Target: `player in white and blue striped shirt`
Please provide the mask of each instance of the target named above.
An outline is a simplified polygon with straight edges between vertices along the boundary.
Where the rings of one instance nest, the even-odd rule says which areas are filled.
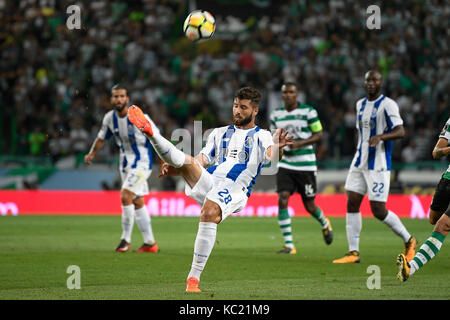
[[[169,141],[153,130],[156,129],[143,115],[142,111],[137,106],[131,106],[128,114],[131,121],[146,134],[160,158],[166,162],[162,167],[162,176],[176,174],[182,175],[186,183],[185,194],[196,200],[202,206],[198,231],[194,247],[194,256],[190,271],[188,275],[186,288],[186,292],[200,292],[199,285],[200,276],[212,251],[215,242],[218,224],[231,214],[238,212],[244,208],[256,179],[265,163],[270,161],[274,163],[280,159],[283,153],[282,147],[293,144],[292,137],[286,137],[288,132],[279,127],[273,137],[269,131],[261,129],[255,125],[255,118],[258,113],[261,95],[257,89],[246,87],[237,91],[233,105],[233,125],[214,129],[209,136],[205,148],[194,158],[178,149]]]
[[[365,85],[367,97],[359,100],[356,105],[358,140],[356,153],[354,157],[346,180],[345,187],[348,196],[346,222],[347,237],[349,245],[349,253],[342,258],[334,260],[333,263],[360,263],[359,248],[359,239],[362,226],[362,220],[360,210],[360,205],[367,191],[373,215],[391,228],[396,234],[402,238],[405,245],[405,255],[410,259],[414,258],[416,242],[415,238],[411,236],[395,213],[386,209],[386,202],[389,194],[392,148],[392,140],[402,138],[405,133],[397,102],[381,94],[382,82],[382,75],[377,71],[371,70],[365,74]]]
[[[152,168],[152,156],[150,143],[146,138],[128,119],[128,109],[129,99],[126,88],[117,84],[111,91],[111,103],[114,107],[114,109],[106,113],[103,119],[102,125],[89,153],[85,157],[85,162],[89,165],[98,152],[104,145],[104,141],[113,137],[117,145],[120,149],[120,174],[123,183],[121,189],[122,215],[122,234],[120,242],[116,249],[117,252],[125,252],[130,249],[131,241],[131,235],[135,220],[142,233],[144,239],[144,243],[136,252],[158,252],[159,250],[154,237],[151,224],[151,220],[146,208],[143,197],[149,192],[147,180],[151,174]]]

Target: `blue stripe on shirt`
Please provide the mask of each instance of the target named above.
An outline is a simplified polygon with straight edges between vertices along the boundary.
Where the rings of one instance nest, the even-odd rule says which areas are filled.
[[[219,164],[224,162],[225,160],[226,162],[226,155],[228,147],[228,146],[235,131],[235,129],[234,125],[230,125],[222,137],[221,142],[221,149],[220,149],[218,162]]]
[[[135,159],[131,167],[132,169],[136,168],[138,163],[141,158],[140,152],[136,143],[136,138],[134,132],[134,127],[135,127],[127,117],[128,131],[128,136],[130,144],[132,149],[135,154]]]
[[[248,187],[247,188],[247,197],[250,197],[251,192],[252,188],[256,181],[256,179],[259,175],[261,170],[264,165],[265,161],[265,149],[262,145],[261,141],[258,138],[258,147],[260,148],[262,157],[261,163],[259,164],[258,169],[256,174],[251,181]]]
[[[245,139],[245,141],[243,149],[238,155],[242,154],[246,156],[244,161],[241,160],[242,163],[235,164],[228,173],[226,177],[234,181],[238,178],[238,177],[247,167],[254,144],[254,140],[253,136],[260,130],[260,128],[256,126],[255,128],[248,133]]]
[[[151,171],[153,162],[151,147],[152,149],[150,141],[147,138],[146,141],[145,147],[146,147],[148,151],[149,164],[149,168]]]
[[[118,121],[117,115],[115,111],[113,111],[113,118],[114,134],[116,135],[117,139],[120,144],[119,146],[122,152],[123,156],[123,160],[122,171],[125,172],[125,169],[128,163],[126,158],[122,140],[120,136],[119,130]]]
[[[210,152],[209,153],[209,162],[210,160],[210,163],[215,156],[216,150],[216,146],[215,135],[214,138],[213,146]]]
[[[393,142],[390,140],[384,142],[385,150],[385,156],[387,168],[387,170],[391,170],[392,150]],[[391,132],[393,128],[393,123],[388,114],[386,110],[384,110],[384,113],[388,127],[386,131],[385,129],[385,132]]]
[[[253,186],[256,181],[256,179],[259,175],[260,172],[262,168],[264,163],[262,162],[261,162],[258,167],[257,174],[254,176],[247,189],[247,197],[250,197],[251,191]]]
[[[371,127],[370,134],[370,138],[376,135],[377,125],[377,115],[378,109],[381,103],[385,98],[385,96],[382,97],[382,98],[375,102],[374,107],[375,112],[372,111],[372,115],[370,121],[370,129]],[[369,170],[373,170],[375,166],[376,148],[376,146],[370,147],[372,146],[369,146],[368,157],[368,168]]]
[[[363,114],[367,100],[367,98],[365,98],[362,103],[361,108],[358,115],[359,128],[360,136],[360,144],[358,148],[358,155],[357,159],[355,163],[355,167],[359,167],[360,163],[361,163],[362,151],[363,136],[362,119]]]
[[[384,113],[386,120],[389,130],[389,131],[386,132],[392,131],[391,130],[393,129],[393,123],[388,114],[386,110],[384,110]]]
[[[385,155],[387,168],[390,172],[391,168],[392,150],[392,148],[393,142],[390,140],[384,142],[385,150]]]
[[[105,136],[105,138],[103,139],[107,140],[112,136],[112,132],[109,128],[108,126]]]
[[[213,165],[215,166],[212,166],[206,169],[210,174],[214,174],[212,173],[217,169],[217,165]]]

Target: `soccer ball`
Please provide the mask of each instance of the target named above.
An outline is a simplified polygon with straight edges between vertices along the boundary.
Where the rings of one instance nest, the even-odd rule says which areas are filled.
[[[214,18],[209,12],[201,10],[195,10],[188,15],[184,22],[183,31],[188,39],[192,41],[205,40],[210,38],[213,36],[216,27]]]

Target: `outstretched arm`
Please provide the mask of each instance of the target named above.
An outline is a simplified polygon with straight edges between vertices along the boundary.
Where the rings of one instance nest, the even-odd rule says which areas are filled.
[[[88,154],[85,155],[84,160],[86,164],[90,165],[92,160],[94,159],[98,151],[99,151],[103,148],[104,144],[104,140],[97,138],[96,138]]]
[[[291,149],[298,149],[298,148],[313,144],[317,143],[321,141],[323,137],[323,131],[317,131],[319,132],[312,133],[312,135],[307,139],[305,139],[296,141],[295,140],[291,146]]]
[[[281,160],[283,153],[283,147],[292,145],[293,143],[292,138],[293,140],[293,136],[287,137],[287,136],[289,132],[288,131],[284,131],[282,128],[278,128],[274,134],[272,138],[273,138],[274,145],[267,148],[266,155],[266,157],[269,161],[274,162]],[[276,157],[276,152],[272,152],[272,150],[276,150],[275,148],[279,149],[278,150],[278,159],[274,158]]]
[[[449,154],[450,152],[450,148],[448,145],[448,140],[447,140],[444,138],[440,138],[436,144],[432,153],[433,158],[435,159],[439,159]]]
[[[398,125],[400,126],[395,127],[393,131],[386,133],[385,133],[371,137],[369,141],[369,146],[373,147],[377,145],[381,140],[385,141],[389,140],[398,139],[404,137],[405,133],[404,126],[402,125]]]

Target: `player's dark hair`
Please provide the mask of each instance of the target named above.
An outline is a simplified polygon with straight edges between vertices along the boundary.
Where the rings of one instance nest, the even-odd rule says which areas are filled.
[[[258,107],[261,100],[261,94],[257,89],[250,87],[243,87],[236,92],[235,97],[241,100],[243,99],[247,99],[251,100],[252,104]]]
[[[113,91],[118,90],[123,90],[127,91],[128,94],[128,91],[126,87],[120,84],[118,84],[114,85],[111,89],[111,95]]]

